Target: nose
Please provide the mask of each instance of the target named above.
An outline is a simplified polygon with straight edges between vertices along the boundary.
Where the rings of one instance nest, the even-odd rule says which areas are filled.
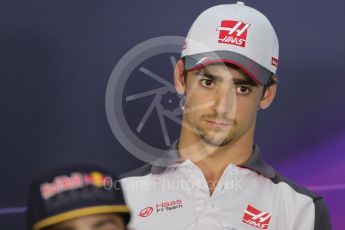
[[[230,114],[233,109],[234,109],[235,105],[235,100],[236,96],[235,91],[233,88],[234,87],[229,87],[225,88],[219,89],[215,103],[215,109],[218,114]]]

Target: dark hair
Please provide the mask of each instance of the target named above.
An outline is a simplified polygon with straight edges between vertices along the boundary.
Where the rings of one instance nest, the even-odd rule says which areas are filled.
[[[271,86],[276,84],[277,82],[276,78],[272,72],[267,82],[264,86],[264,88],[262,96],[263,97],[267,89]]]
[[[238,70],[242,70],[241,68],[231,63],[224,62],[225,66],[229,67],[229,68]],[[257,83],[251,78],[246,74],[246,78],[254,85],[257,85]],[[183,71],[184,80],[186,83],[186,77],[188,72],[185,68]],[[180,59],[182,60],[182,61],[185,66],[185,57],[184,57]]]
[[[267,82],[264,86],[264,88],[262,96],[263,96],[268,88],[273,85],[277,83],[277,81],[273,73],[272,72]],[[241,68],[233,64],[229,63],[223,63],[228,67],[229,67],[233,69],[241,69]],[[183,71],[184,80],[186,83],[186,77],[188,72],[185,68]],[[248,80],[253,81],[251,82],[255,85],[257,85],[257,84],[253,79],[248,76],[247,75]],[[185,57],[181,58],[181,59],[184,65],[185,65]]]

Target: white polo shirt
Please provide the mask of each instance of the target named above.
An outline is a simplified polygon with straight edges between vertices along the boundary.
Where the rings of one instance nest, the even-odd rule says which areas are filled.
[[[208,185],[202,172],[194,163],[189,160],[181,162],[177,159],[179,155],[176,150],[177,142],[168,153],[172,163],[165,167],[146,165],[124,176],[121,182],[127,203],[131,209],[133,215],[129,226],[134,230],[154,230],[158,229],[171,230],[240,230],[244,229],[303,230],[321,229],[325,230],[332,229],[326,205],[320,196],[294,184],[280,175],[262,159],[258,146],[254,146],[254,152],[250,159],[240,166],[231,164],[227,166],[212,195],[210,196]]]

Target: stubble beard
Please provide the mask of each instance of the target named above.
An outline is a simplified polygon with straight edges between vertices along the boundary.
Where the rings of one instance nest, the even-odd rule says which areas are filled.
[[[237,122],[234,120],[229,121],[231,122],[227,121],[232,124],[226,129],[218,128],[207,129],[202,126],[197,127],[199,137],[206,143],[212,146],[217,147],[222,147],[229,144],[230,143],[235,139]],[[219,136],[216,134],[220,134],[221,133],[225,133]]]

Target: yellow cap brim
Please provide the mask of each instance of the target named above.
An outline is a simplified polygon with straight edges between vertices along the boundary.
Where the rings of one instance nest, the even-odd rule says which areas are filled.
[[[46,227],[59,223],[72,219],[84,216],[97,214],[110,213],[129,213],[130,211],[128,207],[124,205],[101,205],[103,206],[99,206],[87,207],[73,210],[62,213],[52,216],[49,217],[39,221],[33,225],[33,230],[39,230]]]

